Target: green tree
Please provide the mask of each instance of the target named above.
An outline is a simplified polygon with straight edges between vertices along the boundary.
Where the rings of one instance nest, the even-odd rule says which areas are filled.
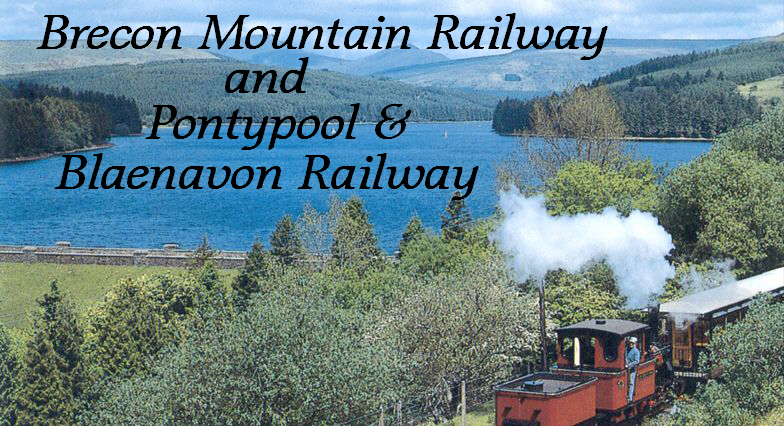
[[[312,275],[309,279],[312,285],[317,286],[320,291],[330,296],[342,308],[367,312],[380,311],[393,304],[417,285],[416,278],[390,263],[382,263],[376,267],[361,273],[349,270],[335,270],[329,269]]]
[[[453,274],[442,274],[419,282],[416,288],[384,314],[382,334],[403,351],[404,355],[415,367],[413,371],[415,394],[428,395],[427,402],[432,413],[439,413],[438,417],[451,417],[454,399],[460,398],[454,387],[462,380],[484,379],[491,374],[496,380],[506,376],[526,361],[534,359],[539,342],[536,298],[529,294],[521,294],[515,291],[513,281],[506,271],[503,261],[499,259],[494,262],[464,265],[464,270]],[[481,383],[493,383],[492,379]]]
[[[547,181],[545,188],[546,204],[549,212],[553,215],[601,212],[605,207],[614,207],[624,215],[628,215],[632,210],[653,211],[657,200],[656,174],[652,163],[648,160],[627,163],[619,169],[603,168],[593,163],[585,161],[567,163],[554,178]]]
[[[291,265],[304,254],[304,247],[299,237],[294,223],[290,215],[286,214],[277,222],[276,227],[270,237],[271,253],[275,256],[285,265]]]
[[[690,164],[680,167],[668,176],[661,188],[658,215],[661,222],[672,236],[676,246],[676,253],[685,260],[699,263],[714,258],[730,258],[736,260],[741,277],[762,272],[784,264],[784,212],[781,208],[784,203],[784,163],[762,161],[754,152],[740,151],[719,146]]]
[[[52,282],[49,291],[38,301],[39,309],[34,322],[35,331],[23,361],[22,379],[18,396],[19,409],[18,413],[20,424],[43,422],[68,423],[73,419],[77,411],[78,402],[87,384],[87,377],[82,354],[83,332],[77,321],[73,306],[65,300],[56,283]],[[41,403],[41,394],[56,399],[45,403]],[[48,381],[50,388],[45,390]],[[51,375],[51,381],[45,376]]]
[[[16,356],[13,352],[6,328],[0,324],[0,426],[12,425],[16,423],[16,415],[14,403],[14,398],[17,388],[19,369],[19,364]]]
[[[233,321],[215,317],[214,322],[202,327],[184,344],[167,352],[154,367],[152,374],[108,387],[93,411],[85,419],[86,424],[337,424],[360,413],[375,411],[383,403],[390,403],[405,395],[407,381],[397,374],[401,370],[395,349],[371,338],[375,322],[357,312],[338,308],[329,297],[317,291],[305,278],[289,276],[291,281],[278,283],[275,290],[261,298]]]
[[[784,162],[784,105],[766,112],[760,120],[750,125],[733,130],[721,136],[718,142],[723,147],[739,151],[744,151],[749,150],[755,152],[760,159],[773,160],[780,162]]]
[[[262,291],[264,282],[269,280],[276,275],[277,263],[276,259],[269,253],[264,250],[263,245],[256,240],[247,256],[243,268],[232,283],[232,294],[235,306],[240,310],[244,310],[249,303],[252,296]]]
[[[192,254],[191,252],[191,260],[189,268],[194,269],[200,269],[210,260],[215,257],[216,253],[209,243],[208,236],[204,235],[200,244]]]
[[[333,233],[333,238],[331,250],[332,260],[338,267],[354,269],[361,272],[381,260],[382,252],[379,246],[378,240],[360,198],[353,196],[343,205]]]
[[[598,318],[622,318],[625,299],[619,294],[612,275],[612,271],[603,264],[596,264],[579,274],[570,274],[563,271],[553,271],[546,275],[546,300],[548,313],[559,326],[570,325],[587,319]]]
[[[402,257],[408,244],[417,239],[426,235],[426,231],[419,217],[416,214],[412,216],[402,234],[397,255],[398,258]]]
[[[445,240],[462,240],[472,220],[470,212],[467,207],[464,198],[460,198],[462,194],[457,190],[446,206],[445,213],[441,215],[441,227],[442,235]]]
[[[42,312],[38,327],[42,328],[51,342],[54,350],[59,356],[61,361],[59,367],[64,376],[68,389],[76,399],[83,393],[86,380],[81,349],[84,338],[84,333],[77,320],[75,309],[71,303],[65,300],[56,283],[52,282],[49,290],[38,303]]]
[[[60,367],[63,361],[55,351],[49,338],[45,332],[37,331],[27,345],[19,380],[19,387],[15,399],[17,421],[19,425],[59,425],[73,423],[77,405],[77,401],[69,390],[69,381],[61,372]]]
[[[203,262],[201,267],[192,271],[193,276],[198,284],[205,289],[208,294],[215,296],[220,297],[222,290],[220,275],[216,264],[213,259],[208,259]]]
[[[535,181],[544,182],[553,177],[566,164],[573,161],[587,161],[604,168],[616,168],[628,159],[625,154],[626,144],[622,139],[625,127],[617,104],[609,90],[604,86],[594,87],[578,86],[572,90],[534,102],[530,114],[530,133],[521,140],[521,150],[525,161],[519,164],[525,168],[510,171],[519,187]]]
[[[458,271],[467,260],[473,260],[467,258],[468,251],[466,246],[456,240],[447,240],[436,235],[426,235],[408,243],[400,261],[400,269],[415,276],[433,275]]]
[[[448,240],[437,235],[427,232],[419,238],[415,238],[406,245],[405,251],[401,257],[397,266],[403,271],[416,277],[460,272],[466,264],[494,262],[499,253],[495,246],[490,242],[489,235],[496,227],[494,219],[476,220],[465,232],[462,240]]]
[[[200,303],[208,297],[205,288],[188,273],[178,277],[162,276],[151,277],[145,276],[120,281],[111,288],[102,301],[85,311],[86,327],[85,349],[93,377],[115,379],[129,378],[147,371],[153,358],[161,349],[182,339],[186,322],[197,311],[203,308]]]

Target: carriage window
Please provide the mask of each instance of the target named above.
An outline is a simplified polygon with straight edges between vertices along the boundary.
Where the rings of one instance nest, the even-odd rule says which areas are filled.
[[[613,362],[617,359],[618,353],[619,340],[617,336],[608,336],[604,342],[604,358],[606,362]]]
[[[708,342],[709,342],[708,333],[710,329],[710,322],[701,320],[696,323],[694,334],[695,345],[700,346],[707,346]]]

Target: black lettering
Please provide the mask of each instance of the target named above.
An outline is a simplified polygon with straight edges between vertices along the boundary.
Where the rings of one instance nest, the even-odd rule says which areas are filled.
[[[139,184],[140,185],[135,185],[132,180],[133,178],[146,176],[149,171],[147,167],[143,166],[137,166],[131,170],[128,176],[126,183],[129,189],[138,189],[143,187],[147,184],[146,180]],[[136,174],[137,169],[144,172],[140,174]]]
[[[223,45],[228,39],[232,33],[236,30],[235,41],[234,45],[228,49],[242,49],[241,40],[242,27],[244,20],[250,15],[240,15],[234,23],[225,37],[221,38],[221,34],[217,15],[206,15],[210,19],[203,43],[198,49],[209,49],[208,44],[210,32],[214,25],[217,48],[221,49]]]
[[[450,32],[456,29],[459,24],[458,18],[454,15],[433,15],[438,19],[432,45],[427,48],[436,50],[441,49],[438,43],[441,34],[443,34],[446,38],[450,49],[456,49],[457,47],[453,42]],[[450,29],[446,30],[442,30],[442,26],[444,18],[450,18],[452,21],[452,25]]]
[[[88,48],[93,49],[98,49],[106,45],[107,43],[106,41],[102,41],[96,45],[93,43],[93,39],[97,37],[98,38],[106,36],[109,32],[107,27],[102,26],[98,26],[93,29],[89,34],[87,40],[87,44]],[[98,34],[95,32],[99,31],[102,33]]]
[[[285,73],[282,77],[280,85],[281,91],[284,93],[290,93],[294,91],[297,93],[307,93],[302,88],[302,83],[306,70],[308,62],[308,57],[304,57],[299,59],[302,63],[302,66],[300,70],[293,69]],[[286,87],[286,82],[288,78],[292,74],[297,76],[297,79],[292,88],[288,89]],[[268,93],[277,93],[272,91]]]
[[[125,189],[121,184],[121,183],[125,168],[125,166],[111,166],[104,172],[102,178],[101,185],[103,189]],[[117,171],[117,174],[111,184],[107,185],[107,179],[111,171]]]
[[[86,160],[84,156],[80,155],[71,154],[63,155],[66,160],[64,167],[60,185],[54,189],[75,189],[80,187],[84,182],[85,177],[81,170],[86,166]],[[78,175],[79,179],[78,183],[74,186],[70,187],[66,186],[67,179],[68,173],[74,173]],[[74,158],[78,158],[80,162],[80,166],[75,169],[70,169],[71,159]]]
[[[168,180],[165,187],[167,189],[174,189],[176,188],[172,185],[173,181],[173,176],[175,172],[173,166],[167,166],[162,168],[158,167],[150,167],[154,172],[153,180],[150,189],[156,189],[158,181],[165,170],[169,172],[168,176]]]
[[[257,171],[258,169],[260,174],[259,182],[256,189],[261,189],[264,183],[267,176],[271,171],[275,171],[275,176],[273,182],[272,189],[282,189],[278,184],[279,179],[281,171],[278,166],[273,166],[269,168],[263,167],[257,167]]]
[[[251,182],[253,178],[253,173],[254,175],[253,169],[249,166],[242,166],[236,170],[232,176],[231,184],[233,188],[238,189],[242,189],[248,186]],[[243,170],[246,170],[248,173],[248,179],[245,184],[241,186],[237,184],[237,177],[238,173]]]
[[[57,49],[65,45],[67,41],[67,36],[62,30],[66,28],[69,22],[68,18],[64,15],[44,15],[47,19],[47,24],[42,45],[36,49]],[[49,46],[49,37],[51,33],[57,33],[60,37],[60,43],[55,46]],[[62,26],[57,29],[53,29],[52,26],[54,18],[59,18],[62,22]]]
[[[151,133],[146,139],[161,139],[157,135],[158,125],[168,125],[175,119],[177,112],[176,108],[172,105],[154,105],[156,112]],[[168,121],[161,121],[163,108],[169,108],[169,117]]]
[[[180,176],[180,180],[179,185],[181,189],[191,189],[189,188],[198,189],[203,189],[199,185],[200,177],[201,179],[202,167],[200,166],[187,166],[183,171]],[[195,170],[196,174],[191,181],[187,184],[185,184],[185,178],[189,170]]]
[[[353,179],[353,174],[355,169],[354,166],[341,166],[336,169],[332,176],[331,184],[333,189],[339,189],[343,188],[348,189],[355,189],[351,184],[351,180]],[[347,175],[339,185],[337,182],[339,173],[344,170],[347,171]]]
[[[324,171],[328,168],[330,163],[329,158],[325,155],[305,155],[309,159],[306,173],[303,184],[297,189],[311,189],[309,183],[310,175],[313,174],[318,178],[320,189],[328,189],[321,174]],[[317,157],[323,161],[323,167],[318,170],[313,170],[314,159]]]
[[[584,55],[580,60],[589,60],[595,58],[601,51],[606,33],[607,29],[607,26],[602,27],[600,35],[594,44],[592,45],[589,44],[591,29],[590,27],[584,27],[586,33],[583,45],[586,49],[596,48],[593,55],[589,57]]]
[[[472,191],[477,174],[478,170],[478,166],[474,166],[472,170],[471,174],[467,182],[463,186],[459,183],[462,172],[462,167],[454,167],[456,171],[455,184],[455,188],[460,189],[468,189],[462,196],[458,197],[453,197],[453,199],[462,199],[468,196]]]

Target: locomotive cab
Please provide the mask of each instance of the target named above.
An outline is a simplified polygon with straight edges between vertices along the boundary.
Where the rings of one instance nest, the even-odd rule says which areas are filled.
[[[656,387],[655,379],[656,367],[662,360],[658,351],[651,353],[647,340],[649,327],[644,324],[630,321],[611,319],[586,320],[585,321],[558,329],[557,353],[558,357],[553,371],[567,375],[589,375],[597,378],[596,391],[596,411],[613,417],[622,416],[625,409],[636,406],[653,398]],[[640,363],[634,367],[626,364],[627,347],[632,338],[636,338],[637,348],[640,353]],[[630,384],[633,380],[632,400],[628,399]]]
[[[629,321],[611,319],[583,321],[557,330],[557,360],[548,373],[536,373],[496,387],[496,425],[558,425],[585,422],[589,424],[599,419],[618,422],[637,416],[653,406],[656,390],[656,370],[663,360],[659,350],[650,351],[647,340],[649,328],[646,324]],[[632,338],[636,338],[640,357],[639,364],[631,366],[626,364],[627,347]],[[544,383],[543,391],[525,387],[533,383]],[[629,399],[631,379],[635,382]],[[585,418],[587,412],[594,413],[589,419]],[[566,414],[573,415],[566,424]],[[547,392],[548,382],[552,392]]]

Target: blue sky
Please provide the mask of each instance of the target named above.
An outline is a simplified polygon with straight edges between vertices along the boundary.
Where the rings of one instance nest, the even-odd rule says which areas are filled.
[[[551,25],[555,27],[574,25],[599,27],[608,26],[607,38],[750,38],[784,33],[784,0],[731,1],[725,0],[672,1],[632,0],[587,1],[583,0],[460,0],[456,1],[434,0],[335,0],[295,1],[263,0],[252,1],[162,0],[125,0],[109,2],[105,0],[84,0],[28,1],[0,0],[0,40],[41,39],[45,28],[45,14],[66,14],[73,25],[104,25],[111,28],[123,25],[179,25],[185,34],[204,35],[207,25],[205,15],[216,14],[229,24],[240,14],[249,14],[248,23],[273,26],[312,25],[328,25],[339,17],[343,26],[377,24],[376,18],[380,15],[386,16],[386,25],[408,25],[412,31],[411,42],[422,47],[428,45],[435,27],[435,14],[455,14],[460,18],[461,27],[471,25],[495,25],[494,16],[517,13],[516,25],[537,26]]]

